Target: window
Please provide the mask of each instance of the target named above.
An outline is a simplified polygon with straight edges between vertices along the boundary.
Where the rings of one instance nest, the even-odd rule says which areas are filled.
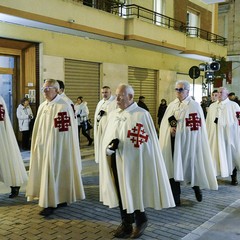
[[[154,23],[158,25],[164,25],[164,18],[161,17],[161,15],[165,15],[166,4],[166,0],[154,0],[154,12],[156,12],[157,13],[154,20]]]
[[[193,10],[188,10],[187,13],[187,20],[188,32],[189,36],[196,37],[198,37],[199,33],[198,35],[198,29],[200,25],[200,18],[199,13]]]

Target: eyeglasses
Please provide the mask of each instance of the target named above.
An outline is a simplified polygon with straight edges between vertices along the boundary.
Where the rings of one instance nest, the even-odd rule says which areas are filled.
[[[186,89],[182,88],[175,88],[175,91],[180,92],[182,92]]]
[[[56,89],[56,87],[52,87],[54,86],[50,87],[52,86],[48,87],[42,87],[41,90],[42,92],[46,91],[50,91],[50,89]]]

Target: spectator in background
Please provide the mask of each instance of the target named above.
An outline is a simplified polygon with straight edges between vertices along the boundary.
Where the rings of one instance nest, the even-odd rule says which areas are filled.
[[[228,95],[229,100],[236,102],[239,106],[240,104],[240,103],[237,96],[236,96],[234,92],[230,92]]]
[[[81,96],[80,95],[77,99],[77,103],[75,104],[75,108],[78,124],[78,129],[79,143],[80,141],[80,131],[82,128],[82,134],[87,138],[88,142],[88,146],[92,146],[91,145],[93,141],[93,140],[87,132],[87,123],[89,112],[89,108],[88,110],[87,104],[84,100],[83,102],[83,97]]]
[[[165,112],[167,108],[167,103],[165,99],[161,99],[161,101],[158,111],[158,116],[157,114],[158,120],[158,124],[160,128],[160,126],[161,122]]]
[[[139,96],[139,100],[137,104],[138,106],[148,111],[149,111],[149,110],[146,104],[145,103],[145,97],[143,96]]]
[[[11,122],[8,114],[6,105],[4,99],[0,95],[0,134],[1,138],[0,139],[0,152],[1,156],[0,165],[0,181],[4,183],[6,186],[11,187],[11,193],[8,198],[13,198],[18,196],[19,192],[20,186],[24,184],[28,179],[27,173],[21,156],[14,132],[13,131]]]
[[[208,105],[209,105],[208,101],[208,97],[207,96],[203,96],[202,99],[201,104],[200,104],[202,108],[204,115],[204,116],[206,120]]]
[[[28,98],[24,98],[21,100],[21,104],[18,106],[16,115],[17,115],[18,120],[19,130],[22,134],[22,149],[25,150],[29,150],[30,148],[30,134],[31,130],[30,127],[30,123],[33,119],[33,114],[31,108],[29,104],[29,100]]]

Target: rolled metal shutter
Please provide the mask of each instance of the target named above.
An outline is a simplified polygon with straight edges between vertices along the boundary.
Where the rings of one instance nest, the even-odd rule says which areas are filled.
[[[77,97],[82,96],[87,103],[89,110],[89,117],[93,122],[94,118],[94,114],[96,106],[100,98],[100,64],[98,63],[82,61],[77,60],[65,59],[65,90],[66,94],[75,104]]]
[[[156,107],[157,91],[157,72],[156,70],[140,68],[133,67],[129,67],[128,70],[128,80],[129,84],[133,87],[135,92],[135,96],[134,98],[137,103],[140,95],[143,95],[145,98],[145,102],[153,119],[154,123],[156,123],[157,118],[156,113],[157,105]]]

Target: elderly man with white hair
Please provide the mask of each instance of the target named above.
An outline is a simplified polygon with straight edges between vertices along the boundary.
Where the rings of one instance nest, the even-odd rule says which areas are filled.
[[[217,185],[216,177],[214,172],[213,163],[209,146],[204,115],[201,106],[189,96],[190,86],[189,82],[185,81],[177,81],[175,87],[176,99],[169,104],[160,126],[160,144],[162,149],[163,157],[165,161],[176,205],[178,206],[181,204],[180,199],[180,195],[181,191],[180,187],[180,183],[190,184],[194,191],[197,201],[202,202],[202,194],[201,189],[208,189],[217,190],[218,186]]]
[[[116,91],[116,100],[118,107],[116,110],[111,111],[107,119],[106,127],[103,133],[101,144],[100,175],[100,200],[106,205],[110,207],[115,207],[119,206],[121,215],[122,222],[113,235],[118,238],[137,238],[141,236],[148,224],[148,219],[145,213],[145,208],[149,207],[157,209],[166,208],[175,206],[164,162],[162,156],[155,129],[152,119],[148,111],[138,106],[134,100],[134,90],[130,85],[120,84]],[[132,226],[133,222],[136,222],[136,228]],[[112,156],[107,158],[107,154]]]
[[[80,151],[78,141],[78,135],[76,129],[76,121],[72,107],[58,94],[59,90],[59,83],[53,79],[46,79],[42,88],[42,92],[46,100],[39,106],[37,115],[33,130],[30,163],[29,180],[26,191],[27,200],[31,201],[35,199],[39,199],[39,206],[43,208],[40,213],[40,215],[47,216],[52,215],[56,208],[62,207],[85,198],[84,190],[81,175],[82,168]]]
[[[206,120],[208,133],[210,146],[213,158],[215,170],[217,176],[225,177],[229,177],[231,174],[231,185],[238,185],[237,176],[237,169],[240,165],[240,109],[239,104],[228,99],[228,90],[222,86],[218,90],[218,101],[211,104],[208,110],[208,114]]]

